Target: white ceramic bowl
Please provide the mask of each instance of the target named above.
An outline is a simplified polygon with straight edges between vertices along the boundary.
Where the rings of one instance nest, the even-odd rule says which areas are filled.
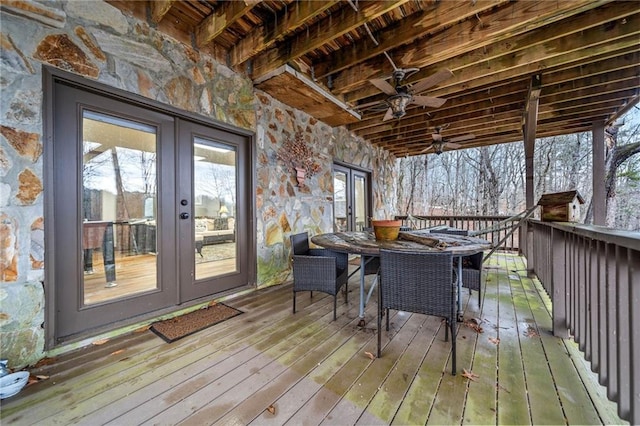
[[[25,371],[21,371],[19,372],[13,373],[0,378],[0,400],[14,395],[18,393],[26,384],[28,380],[29,376],[29,372]]]

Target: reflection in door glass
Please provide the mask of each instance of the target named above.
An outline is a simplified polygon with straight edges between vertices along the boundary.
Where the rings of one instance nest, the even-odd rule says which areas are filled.
[[[195,279],[199,280],[237,271],[236,223],[235,225],[237,192],[236,177],[236,152],[235,147],[195,137],[194,142],[194,229]]]
[[[334,171],[334,228],[335,232],[343,232],[348,230],[347,209],[347,176],[345,173],[338,171]]]
[[[82,194],[82,219],[81,228],[83,255],[83,300],[85,305],[100,303],[156,289],[157,285],[156,207],[157,203],[156,151],[157,139],[155,127],[100,113],[84,111],[82,125],[83,147]]]
[[[354,205],[355,213],[354,211],[355,221],[355,231],[363,231],[366,226],[367,222],[366,217],[366,183],[363,176],[354,175]]]

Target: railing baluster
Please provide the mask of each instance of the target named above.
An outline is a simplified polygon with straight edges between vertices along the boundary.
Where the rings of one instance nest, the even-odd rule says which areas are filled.
[[[618,293],[617,313],[618,347],[618,366],[621,367],[631,366],[630,330],[631,326],[630,321],[631,306],[629,279],[629,251],[624,247],[616,246],[616,274]],[[633,370],[630,368],[620,368],[617,370],[618,382],[618,413],[621,418],[628,419],[631,409],[631,388],[630,377]]]
[[[611,230],[583,225],[531,221],[534,233],[532,253],[526,253],[534,259],[532,263],[536,273],[546,291],[551,294],[553,306],[553,334],[560,337],[572,335],[587,359],[591,361],[591,368],[598,376],[599,383],[607,387],[607,396],[618,403],[618,415],[632,424],[640,424],[640,308],[640,234]]]

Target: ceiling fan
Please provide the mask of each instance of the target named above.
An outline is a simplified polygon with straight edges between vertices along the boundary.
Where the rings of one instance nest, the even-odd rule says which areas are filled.
[[[451,71],[447,69],[441,70],[421,81],[414,84],[407,83],[406,80],[420,70],[417,68],[397,68],[387,53],[384,52],[385,56],[389,59],[394,69],[391,77],[393,85],[388,82],[389,77],[385,78],[379,78],[368,80],[375,86],[384,93],[390,96],[386,100],[360,105],[359,107],[367,107],[373,105],[383,106],[386,110],[383,122],[394,118],[398,119],[406,115],[406,107],[411,104],[436,108],[442,106],[446,101],[446,99],[421,95],[418,94],[454,75]]]
[[[446,145],[450,148],[459,148],[463,145],[456,143],[476,138],[474,134],[468,134],[455,137],[449,139],[442,136],[441,133],[442,130],[447,128],[448,124],[444,126],[439,126],[435,128],[435,132],[431,135],[433,140],[431,144],[420,152],[425,153],[432,150],[438,155],[442,154]]]

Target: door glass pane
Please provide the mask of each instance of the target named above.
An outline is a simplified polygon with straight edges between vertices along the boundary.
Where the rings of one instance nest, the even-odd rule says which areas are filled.
[[[353,202],[354,206],[355,228],[356,231],[362,231],[367,225],[366,214],[367,216],[366,205],[366,182],[364,176],[354,175],[354,198]]]
[[[95,304],[157,289],[156,207],[157,195],[156,156],[157,136],[155,127],[100,113],[84,111],[82,125],[83,154],[82,187],[82,200],[83,300],[85,305]]]
[[[347,176],[344,172],[338,171],[334,171],[334,228],[335,232],[342,232],[348,230],[347,205]]]
[[[235,147],[196,137],[194,141],[194,156],[193,160],[194,180],[194,217],[193,226],[195,262],[195,279],[199,280],[237,271],[237,254],[235,218],[237,194],[236,177],[237,157]]]

